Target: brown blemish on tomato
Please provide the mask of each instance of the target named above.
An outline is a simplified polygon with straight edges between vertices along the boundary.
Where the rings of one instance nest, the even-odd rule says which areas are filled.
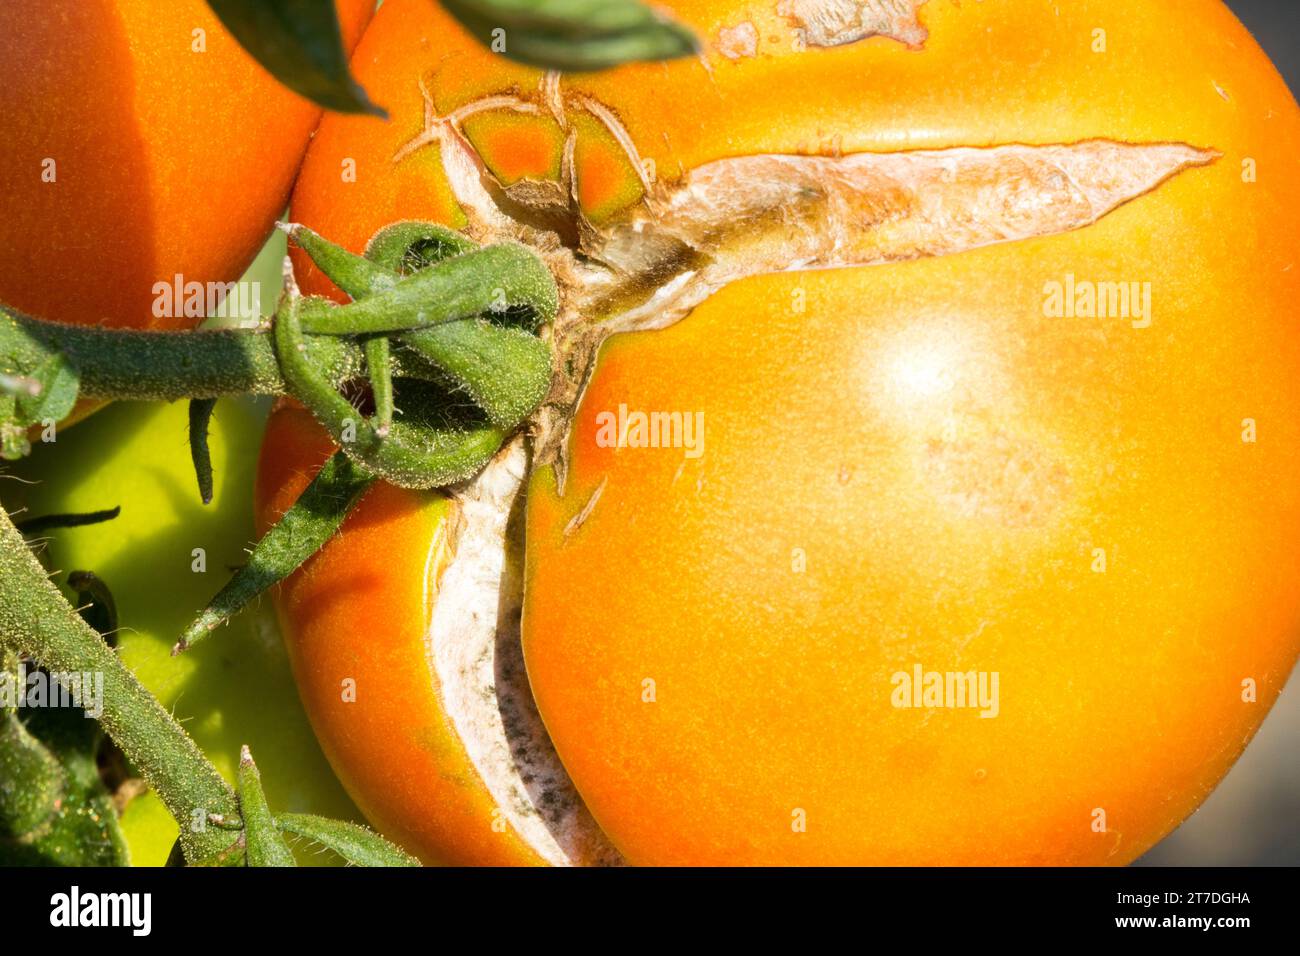
[[[1066,467],[1038,442],[997,429],[955,440],[932,439],[925,445],[920,470],[945,511],[956,517],[990,520],[1009,528],[1023,528],[1041,525],[1056,514],[1069,495],[1071,485]]]
[[[580,510],[565,526],[563,534],[566,538],[577,532],[582,526],[589,519],[605,490],[608,479],[607,477],[602,479],[587,501]]]

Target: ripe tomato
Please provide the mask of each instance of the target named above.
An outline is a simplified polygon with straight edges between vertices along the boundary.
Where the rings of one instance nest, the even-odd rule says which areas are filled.
[[[7,0],[0,8],[0,248],[0,302],[26,313],[68,322],[136,327],[193,327],[197,321],[182,314],[154,316],[155,282],[227,283],[237,279],[254,257],[283,207],[320,110],[284,87],[245,53],[201,0],[154,3],[147,0]],[[374,0],[339,0],[338,10],[349,50],[373,12]]]
[[[212,421],[210,443],[217,483],[215,503],[206,507],[199,502],[186,441],[188,420],[184,402],[162,407],[118,402],[75,428],[61,432],[55,445],[37,444],[32,457],[14,465],[2,488],[4,506],[25,516],[94,511],[121,505],[121,515],[109,523],[47,532],[49,565],[62,573],[82,569],[95,571],[112,590],[119,616],[118,648],[124,661],[151,692],[178,718],[222,774],[233,783],[241,744],[249,744],[260,765],[269,797],[277,810],[315,812],[337,817],[356,816],[316,745],[297,699],[269,606],[250,610],[221,631],[210,643],[176,659],[169,654],[177,635],[243,560],[253,532],[251,494],[262,419],[261,409],[251,402],[221,402]],[[134,865],[163,865],[176,838],[177,824],[154,794],[148,793],[128,803],[122,822]]]
[[[332,763],[368,817],[427,858],[460,862],[606,862],[616,850],[633,863],[1116,864],[1133,860],[1189,815],[1235,761],[1282,687],[1299,651],[1300,345],[1291,328],[1300,186],[1287,170],[1300,144],[1300,110],[1265,56],[1220,2],[905,4],[849,24],[816,2],[761,13],[735,0],[679,0],[668,5],[707,42],[704,58],[557,79],[489,57],[435,9],[389,0],[357,49],[357,78],[393,109],[393,121],[328,116],[310,150],[294,194],[292,217],[359,250],[382,224],[414,217],[533,241],[571,279],[555,342],[581,372],[539,420],[530,462],[512,447],[475,483],[440,496],[377,488],[278,599],[303,700]],[[258,506],[265,522],[287,506],[329,450],[300,411],[275,416],[263,452]],[[325,278],[299,259],[304,286],[329,293]],[[524,526],[512,505],[528,470]]]

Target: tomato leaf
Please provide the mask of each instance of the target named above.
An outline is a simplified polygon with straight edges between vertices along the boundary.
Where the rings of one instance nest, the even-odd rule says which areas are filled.
[[[655,61],[690,55],[699,50],[692,32],[635,0],[440,0],[444,5],[476,38],[494,52],[526,64],[551,69],[573,71],[602,69],[633,61]]]
[[[0,866],[122,866],[128,863],[128,850],[118,824],[118,813],[101,776],[97,759],[103,743],[102,728],[79,708],[29,704],[23,711],[0,706],[0,817]],[[31,664],[20,665],[16,656],[0,653],[0,675],[22,694],[27,693]],[[40,677],[48,684],[55,679],[42,670]]]
[[[386,117],[384,110],[374,105],[350,73],[334,0],[208,0],[209,6],[246,51],[287,87],[327,109],[343,113],[365,113]]]

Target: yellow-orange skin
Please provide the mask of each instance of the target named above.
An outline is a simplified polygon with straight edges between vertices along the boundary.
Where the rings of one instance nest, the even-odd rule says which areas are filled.
[[[1072,233],[890,267],[759,277],[726,288],[673,328],[608,341],[576,417],[565,496],[544,468],[530,484],[524,642],[532,688],[556,747],[598,822],[633,863],[1114,864],[1131,861],[1189,815],[1232,764],[1280,691],[1300,649],[1300,481],[1300,341],[1294,333],[1300,188],[1290,167],[1300,145],[1300,111],[1263,54],[1219,2],[1002,0],[975,4],[932,0],[919,13],[931,35],[919,51],[885,38],[798,53],[776,19],[762,22],[758,58],[633,66],[563,81],[612,107],[664,178],[719,157],[766,152],[870,151],[1086,141],[1185,142],[1223,154],[1212,166],[1185,172],[1094,225]],[[391,156],[422,128],[417,78],[425,78],[442,113],[482,94],[534,88],[540,74],[487,57],[442,16],[398,1],[385,5],[356,58],[360,79],[396,107],[393,123],[329,118],[310,154],[295,199],[295,217],[358,248],[383,223],[403,217],[459,221],[431,149],[394,164]],[[384,593],[382,618],[292,605],[286,619],[300,650],[326,630],[360,648],[427,616],[393,566],[407,546],[349,554],[347,574]],[[1045,284],[1066,278],[1153,284],[1154,323],[1044,316]],[[999,672],[1000,713],[892,707],[894,673],[925,670]],[[705,453],[599,446],[596,415],[619,408],[704,414]],[[707,40],[753,14],[735,0],[668,4]],[[407,772],[387,756],[336,764],[356,796]],[[399,522],[420,554],[440,532],[413,506]],[[324,737],[357,733],[341,706],[313,716]],[[358,158],[358,182],[338,185],[342,156]],[[405,699],[390,705],[386,733],[406,719]],[[601,497],[579,528],[565,532],[599,488]],[[461,822],[434,835],[441,848]]]
[[[0,302],[27,313],[66,322],[133,327],[193,327],[195,318],[153,316],[155,282],[228,282],[237,279],[252,260],[282,209],[321,109],[281,85],[241,49],[202,0],[6,0],[0,6],[0,286]],[[353,46],[373,12],[373,0],[337,0],[347,49]],[[206,52],[194,52],[195,30],[205,31]],[[46,159],[54,159],[55,182],[44,181]]]

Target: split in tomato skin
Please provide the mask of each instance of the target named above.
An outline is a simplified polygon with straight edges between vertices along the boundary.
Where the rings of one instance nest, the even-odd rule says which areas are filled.
[[[368,490],[335,537],[276,590],[282,632],[304,707],[335,771],[371,823],[429,864],[478,865],[539,865],[544,862],[498,811],[444,706],[443,692],[430,661],[429,628],[440,580],[453,555],[452,531],[457,515],[447,494],[402,489],[380,483]],[[325,433],[303,408],[282,402],[269,421],[258,472],[256,498],[259,527],[266,527],[288,508],[333,450]]]

